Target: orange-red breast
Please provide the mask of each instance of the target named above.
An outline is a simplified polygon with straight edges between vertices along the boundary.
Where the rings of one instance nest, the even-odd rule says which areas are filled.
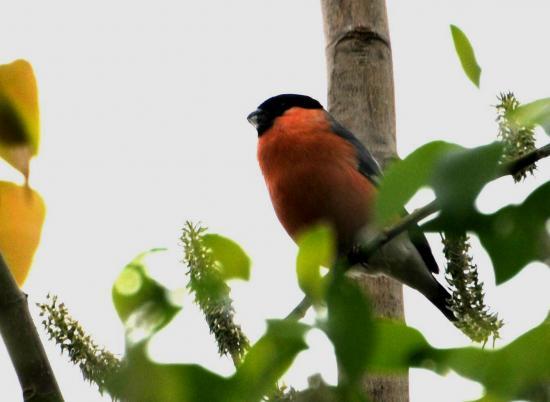
[[[276,213],[283,227],[294,240],[306,229],[317,223],[324,222],[332,226],[336,234],[339,253],[348,253],[354,245],[374,235],[375,230],[369,225],[377,192],[377,183],[381,175],[379,165],[370,153],[354,135],[340,124],[314,99],[303,95],[283,94],[268,99],[248,116],[248,120],[257,130],[259,139],[257,156]],[[416,225],[387,244],[367,262],[363,263],[369,273],[381,273],[391,276],[424,294],[447,318],[454,321],[455,317],[446,304],[450,294],[436,280],[432,274],[440,271],[424,235]]]

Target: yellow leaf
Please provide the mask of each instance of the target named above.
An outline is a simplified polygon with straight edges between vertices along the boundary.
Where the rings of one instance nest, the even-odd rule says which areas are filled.
[[[19,186],[13,183],[0,181],[0,251],[20,287],[23,284],[29,272],[33,257],[39,243],[41,231],[45,215],[45,206],[42,199],[38,193],[26,186]]]
[[[37,88],[36,82],[32,67],[27,61],[17,60],[9,64],[0,65],[0,156],[22,173],[27,179],[29,172],[29,159],[38,152],[39,140],[39,114]]]

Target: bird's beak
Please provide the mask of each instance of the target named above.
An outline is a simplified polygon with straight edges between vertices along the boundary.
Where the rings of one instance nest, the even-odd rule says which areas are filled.
[[[260,109],[257,109],[251,113],[247,116],[247,119],[251,125],[253,125],[257,130],[265,113]]]

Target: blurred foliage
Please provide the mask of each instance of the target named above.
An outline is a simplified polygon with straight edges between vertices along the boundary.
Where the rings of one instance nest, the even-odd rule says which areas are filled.
[[[46,302],[37,304],[40,310],[40,316],[44,317],[42,324],[51,339],[55,340],[56,344],[60,346],[62,352],[66,352],[71,362],[79,367],[85,380],[96,384],[101,394],[105,391],[107,379],[116,373],[121,369],[121,361],[111,353],[96,344],[76,320],[71,317],[64,303],[59,303],[57,296],[48,295]]]
[[[512,93],[506,93],[499,96],[499,103],[496,105],[498,129],[499,129],[498,136],[502,142],[503,146],[503,150],[501,158],[502,162],[509,162],[534,150],[535,148],[534,124],[524,125],[520,125],[516,122],[523,119],[510,119],[520,106],[519,102]],[[528,173],[533,173],[535,166],[534,164],[521,169],[513,175],[515,181],[517,182],[525,178]]]
[[[473,48],[468,38],[461,29],[454,25],[450,25],[451,32],[456,52],[458,56],[464,71],[467,76],[474,85],[479,88],[480,84],[481,67],[478,65]]]
[[[518,205],[511,205],[504,207],[493,214],[477,216],[477,221],[465,223],[478,234],[482,244],[489,254],[494,267],[496,281],[498,285],[512,278],[531,261],[539,261],[548,263],[550,255],[550,238],[547,223],[550,218],[550,182],[546,182],[531,193],[525,201]]]
[[[237,279],[249,280],[250,275],[250,270],[251,262],[248,256],[239,245],[232,240],[218,234],[207,233],[202,236],[202,241],[205,247],[211,250],[213,259],[219,264],[218,269],[222,280]]]
[[[122,368],[116,374],[111,376],[107,384],[107,390],[114,400],[133,402],[196,402],[203,401],[220,402],[224,401],[231,402],[233,399],[224,399],[230,393],[230,384],[228,380],[197,365],[191,364],[162,364],[152,361],[147,354],[147,341],[131,346],[127,351]]]
[[[510,111],[509,112],[507,117],[514,124],[520,127],[529,127],[535,125],[539,125],[544,129],[546,133],[550,135],[550,98],[543,98],[518,107]]]
[[[465,377],[482,383],[485,387],[488,395],[499,400],[507,401],[520,399],[538,401],[548,400],[537,398],[541,395],[549,396],[547,387],[550,382],[550,341],[550,324],[548,320],[521,336],[506,346],[497,350],[483,350],[471,347],[450,349],[439,349],[431,347],[420,332],[403,324],[391,321],[377,320],[373,353],[369,361],[368,369],[375,372],[393,372],[405,370],[409,367],[425,368],[442,374],[451,369]]]
[[[22,173],[27,178],[29,174],[29,159],[38,152],[39,142],[39,119],[37,85],[32,67],[26,60],[17,60],[9,64],[0,65],[0,156]]]
[[[39,243],[45,216],[45,206],[43,200],[37,192],[26,186],[19,186],[13,183],[0,181],[0,251],[12,273],[18,285],[22,286],[26,279],[32,263],[33,258]]]
[[[321,275],[321,267],[331,267],[336,254],[336,242],[335,235],[331,228],[325,225],[320,225],[309,230],[301,235],[297,243],[299,248],[297,256],[296,265],[297,277],[299,286],[310,299],[315,303],[320,303],[324,300],[325,292],[325,284]]]
[[[328,321],[322,326],[333,344],[338,361],[343,371],[345,381],[351,385],[358,385],[360,379],[363,374],[372,345],[372,339],[373,329],[370,306],[365,296],[356,283],[341,274],[336,273],[331,281],[327,295]]]
[[[295,401],[298,396],[297,392],[294,388],[283,386],[279,387],[263,399],[264,401],[277,402],[290,402]]]
[[[160,364],[151,360],[147,354],[148,339],[142,343],[131,345],[128,350],[122,368],[111,377],[106,388],[113,397],[122,401],[205,402],[236,402],[257,401],[274,389],[276,381],[288,368],[297,354],[306,347],[303,337],[308,328],[305,324],[273,320],[268,322],[268,328],[265,335],[258,340],[250,349],[242,363],[232,377],[224,378],[194,364]]]
[[[473,348],[451,349],[442,353],[444,363],[459,374],[483,384],[488,394],[506,400],[521,400],[547,401],[550,396],[548,387],[550,382],[550,324],[548,320],[524,334],[503,348],[493,351],[485,351]]]
[[[475,232],[479,237],[482,244],[491,257],[497,284],[500,284],[510,279],[525,267],[530,261],[547,261],[550,253],[550,239],[546,224],[550,216],[550,182],[547,182],[534,191],[521,205],[509,205],[492,214],[481,214],[475,208],[474,203],[475,199],[471,201],[470,208],[463,207],[464,215],[455,212],[445,215],[445,210],[449,211],[448,206],[443,203],[441,215],[423,226],[424,230],[440,231],[451,230],[455,233],[469,231]],[[447,215],[451,215],[453,220],[448,220]]]
[[[288,369],[299,352],[307,348],[304,337],[309,328],[307,325],[287,320],[268,320],[266,333],[251,347],[242,363],[232,378],[233,397],[235,401],[258,401],[265,395],[275,390],[277,381]]]
[[[164,249],[154,249],[137,255],[122,271],[113,285],[112,292],[113,302],[116,310],[125,327],[127,340],[134,343],[138,343],[148,338],[168,324],[181,308],[172,301],[171,291],[156,281],[149,275],[145,263],[145,258],[152,253],[162,251]]]
[[[470,149],[465,149],[445,154],[435,167],[431,179],[431,185],[435,193],[441,209],[439,220],[447,231],[462,233],[464,231],[462,225],[464,221],[475,221],[477,214],[475,206],[475,201],[485,184],[494,179],[498,171],[502,147],[498,142]]]
[[[439,160],[452,152],[464,149],[458,145],[441,141],[435,141],[424,145],[414,151],[405,158],[392,164],[384,173],[381,183],[381,187],[376,200],[375,217],[376,222],[379,227],[385,227],[397,219],[405,208],[405,204],[415,195],[418,190],[428,185]]]
[[[376,214],[380,226],[385,226],[405,205],[419,189],[427,186],[433,188],[441,211],[439,216],[423,225],[423,230],[453,233],[475,232],[488,252],[494,265],[497,283],[501,283],[511,278],[527,264],[535,260],[543,261],[547,258],[550,245],[546,222],[550,215],[550,203],[548,203],[548,184],[544,184],[535,191],[520,205],[505,207],[493,214],[482,214],[476,209],[475,202],[484,185],[496,178],[499,172],[502,144],[495,143],[471,149],[466,149],[453,145],[437,141],[423,146],[389,168],[381,184],[379,201],[376,206]],[[390,206],[382,204],[389,199],[393,200]],[[415,168],[416,162],[422,159],[420,168]],[[426,173],[426,166],[430,166],[432,173]]]

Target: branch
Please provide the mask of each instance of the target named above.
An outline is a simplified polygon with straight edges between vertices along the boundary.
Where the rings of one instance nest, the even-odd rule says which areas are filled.
[[[550,143],[542,147],[534,150],[515,160],[502,164],[500,170],[497,175],[496,179],[508,175],[513,175],[520,171],[526,167],[538,161],[539,160],[550,156]]]
[[[304,317],[307,312],[307,311],[311,306],[312,305],[310,300],[306,295],[296,306],[284,319],[297,321]]]
[[[23,401],[28,402],[64,402],[61,393],[29,312],[27,301],[27,297],[18,287],[2,256],[0,254],[0,331],[13,364],[23,392]]]
[[[400,220],[394,225],[384,230],[371,241],[358,247],[354,252],[350,262],[366,261],[380,248],[402,232],[418,222],[434,213],[438,212],[439,207],[436,199],[423,207],[415,210]]]
[[[352,251],[347,269],[354,265],[353,261],[366,261],[379,249],[391,240],[414,224],[440,210],[436,199],[425,206],[414,211],[400,220],[395,224],[385,229],[378,235],[370,241],[365,244],[361,245],[356,249]],[[524,168],[544,158],[550,156],[550,144],[548,144],[512,161],[502,164],[499,170],[493,179],[494,180],[504,176],[515,174]],[[287,316],[286,319],[295,320],[299,320],[304,317],[312,303],[306,295],[300,302]]]

